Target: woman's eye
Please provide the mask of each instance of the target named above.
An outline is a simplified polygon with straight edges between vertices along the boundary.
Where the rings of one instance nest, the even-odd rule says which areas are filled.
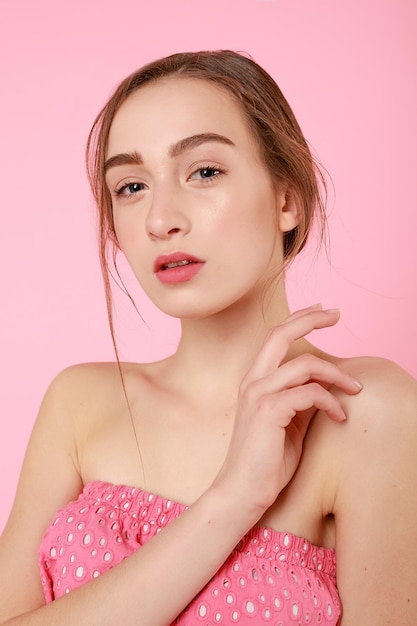
[[[193,173],[190,178],[193,180],[208,180],[218,176],[222,173],[221,169],[217,167],[204,166],[200,168]]]
[[[136,194],[143,190],[145,187],[144,183],[134,182],[124,184],[115,191],[116,196],[131,196]]]

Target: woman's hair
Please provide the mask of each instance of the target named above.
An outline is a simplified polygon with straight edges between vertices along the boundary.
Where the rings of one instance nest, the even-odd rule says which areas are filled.
[[[320,190],[325,190],[324,178],[313,157],[296,119],[281,91],[270,75],[251,59],[231,50],[178,53],[152,62],[127,77],[120,85],[96,118],[88,139],[87,150],[87,169],[90,182],[99,213],[99,235],[100,257],[106,291],[106,296],[111,328],[113,336],[112,313],[112,302],[109,275],[109,250],[117,273],[115,262],[118,246],[114,228],[111,197],[105,181],[104,166],[107,155],[109,133],[115,114],[130,94],[152,82],[169,77],[195,78],[208,81],[225,90],[238,104],[259,147],[261,157],[273,180],[287,183],[290,194],[298,209],[299,222],[296,228],[284,234],[284,257],[287,265],[305,245],[315,214],[319,217],[323,233],[324,217],[324,208]]]

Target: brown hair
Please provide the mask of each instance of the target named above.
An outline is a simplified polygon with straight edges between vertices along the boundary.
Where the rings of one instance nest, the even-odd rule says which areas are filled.
[[[112,260],[117,272],[115,261],[118,247],[113,221],[111,197],[104,178],[104,165],[107,155],[109,133],[115,114],[129,95],[150,82],[169,77],[190,77],[212,82],[226,90],[238,103],[259,146],[261,156],[273,179],[286,182],[298,209],[299,225],[284,235],[284,255],[287,265],[305,245],[315,214],[320,218],[322,234],[324,226],[324,204],[319,190],[325,189],[325,182],[320,169],[316,164],[294,114],[278,86],[268,73],[251,59],[235,52],[224,50],[223,51],[193,52],[175,54],[148,64],[132,74],[123,81],[96,118],[88,139],[87,150],[87,169],[90,183],[99,212],[99,227],[100,259],[105,285],[110,324],[113,335],[111,290],[109,276],[109,249],[112,248]]]

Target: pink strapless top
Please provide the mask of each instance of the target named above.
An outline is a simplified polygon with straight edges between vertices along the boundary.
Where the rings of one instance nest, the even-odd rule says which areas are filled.
[[[240,626],[269,623],[275,626],[324,624],[336,626],[341,614],[341,607],[336,585],[335,550],[315,546],[304,539],[266,527],[254,526],[242,539],[215,575],[173,623],[183,626],[207,626],[240,624]],[[47,604],[112,568],[137,550],[185,510],[186,506],[136,488],[99,481],[87,483],[78,499],[70,503],[59,511],[44,535],[39,552],[39,560],[44,593]]]

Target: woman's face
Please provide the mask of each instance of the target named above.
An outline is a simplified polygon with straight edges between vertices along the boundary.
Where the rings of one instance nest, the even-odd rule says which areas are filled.
[[[145,86],[129,96],[117,113],[111,127],[106,165],[106,179],[112,198],[115,230],[118,242],[143,289],[160,309],[173,316],[183,318],[203,317],[214,314],[229,307],[242,305],[250,297],[257,297],[268,279],[278,274],[282,266],[282,231],[295,227],[295,215],[285,205],[285,187],[274,187],[266,167],[262,164],[256,143],[238,106],[227,92],[203,80],[188,78],[169,78]]]

